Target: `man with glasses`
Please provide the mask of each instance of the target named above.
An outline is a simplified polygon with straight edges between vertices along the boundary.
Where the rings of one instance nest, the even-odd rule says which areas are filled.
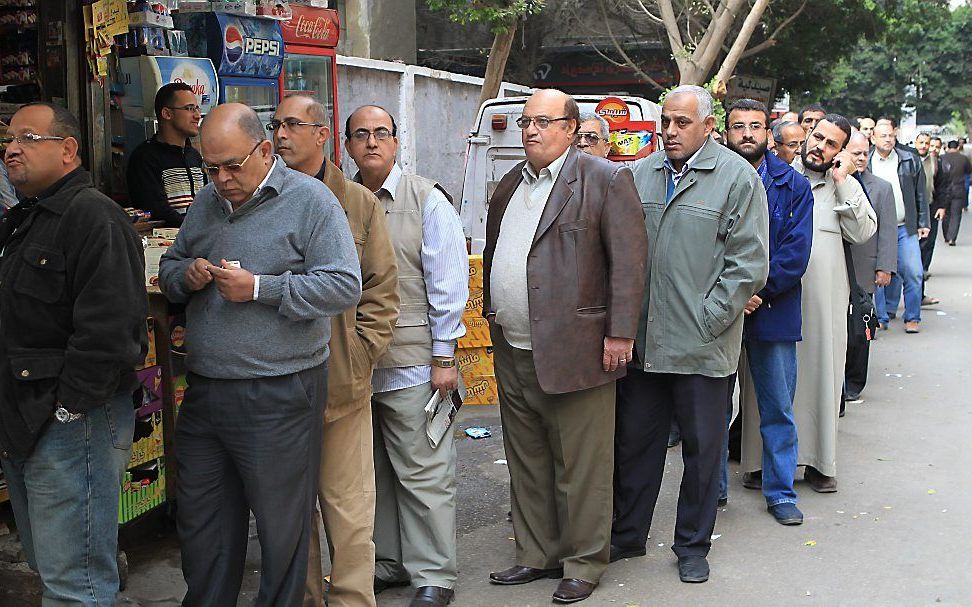
[[[331,134],[326,107],[309,94],[294,94],[281,101],[268,128],[273,130],[276,152],[294,169],[319,179],[332,191],[344,209],[354,236],[362,275],[362,294],[359,302],[331,320],[328,395],[324,422],[318,500],[330,551],[331,573],[326,602],[332,607],[375,607],[373,584],[375,548],[372,540],[375,511],[375,493],[371,393],[371,380],[374,364],[389,346],[398,312],[397,264],[385,220],[384,206],[363,186],[345,178],[340,169],[325,157],[325,146]],[[310,556],[304,606],[319,607],[324,604],[323,577],[320,548],[321,517],[315,513],[310,544]]]
[[[573,603],[591,596],[609,563],[615,386],[630,361],[642,291],[647,244],[641,207],[629,167],[593,158],[572,148],[581,118],[576,100],[560,91],[547,88],[530,96],[518,121],[527,158],[503,176],[490,200],[486,231],[483,314],[490,322],[506,453],[509,463],[512,517],[515,539],[515,566],[489,575],[492,584],[517,585],[547,578],[563,578],[552,596],[556,603]]]
[[[345,214],[335,197],[320,181],[286,167],[282,159],[274,155],[264,127],[253,109],[236,103],[217,106],[203,122],[201,136],[203,167],[212,182],[198,193],[176,240],[163,257],[160,269],[160,287],[171,302],[186,304],[187,391],[179,415],[175,438],[179,447],[177,499],[180,506],[177,520],[187,592],[183,602],[187,607],[236,606],[245,563],[250,511],[256,519],[262,563],[257,607],[295,607],[302,604],[320,457],[331,319],[356,304],[361,293],[360,272],[353,239]]]
[[[346,120],[345,147],[358,169],[355,179],[381,200],[397,259],[400,311],[389,350],[377,362],[372,381],[374,395],[372,399],[377,497],[374,540],[376,552],[375,593],[392,586],[413,585],[416,589],[410,607],[444,607],[452,600],[457,577],[456,542],[456,451],[453,432],[448,431],[434,448],[427,437],[425,408],[435,391],[445,394],[458,388],[458,371],[455,356],[456,340],[466,332],[461,318],[468,298],[468,259],[460,218],[443,188],[432,179],[404,173],[395,160],[398,148],[397,128],[393,117],[383,108],[368,105],[357,108]]]
[[[784,163],[791,164],[798,153],[802,144],[806,137],[806,134],[801,126],[794,122],[780,122],[773,127],[772,132],[776,145],[773,151]]]
[[[577,133],[576,148],[584,152],[599,157],[606,158],[610,152],[611,146],[609,139],[609,125],[603,117],[594,113],[587,112],[580,115],[581,124]]]
[[[138,384],[133,371],[146,354],[145,316],[147,312],[142,245],[127,216],[113,201],[96,190],[78,156],[81,134],[77,119],[61,106],[33,102],[14,113],[4,144],[6,169],[22,200],[0,219],[0,363],[5,371],[0,377],[0,456],[20,537],[30,566],[40,574],[44,605],[113,605],[120,586],[116,562],[119,488],[130,454],[134,429],[133,391]]]
[[[182,224],[186,209],[205,184],[199,152],[192,146],[190,139],[199,136],[200,108],[196,97],[188,83],[177,82],[168,84],[160,88],[155,97],[155,112],[158,123],[158,130],[152,138],[143,142],[130,154],[126,173],[130,202],[133,207],[149,211],[152,219],[164,221],[166,227],[178,227]]]
[[[768,111],[763,103],[750,99],[741,99],[727,109],[727,147],[749,162],[759,175],[767,196],[769,223],[769,270],[766,285],[746,303],[743,335],[746,363],[740,367],[740,411],[745,423],[758,427],[762,439],[761,486],[768,510],[777,522],[784,525],[802,525],[803,515],[797,506],[798,497],[793,487],[797,458],[797,431],[792,412],[797,370],[796,345],[801,339],[801,279],[809,263],[812,235],[813,200],[808,181],[781,159],[766,151]],[[728,442],[722,460],[721,498],[728,498]],[[747,486],[760,486],[758,474],[751,474],[752,480]],[[799,125],[788,123],[802,133]]]

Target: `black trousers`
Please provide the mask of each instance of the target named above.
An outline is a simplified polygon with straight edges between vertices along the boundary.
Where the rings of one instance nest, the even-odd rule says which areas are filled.
[[[296,607],[302,604],[306,577],[311,518],[317,486],[327,381],[327,364],[290,375],[248,380],[217,380],[190,374],[185,399],[178,415],[176,433],[178,451],[177,526],[181,547],[183,574],[189,589],[182,604],[187,607],[236,607],[242,581],[247,549],[250,511],[254,513],[261,550],[261,578],[256,607]]]
[[[705,556],[709,552],[717,511],[723,442],[726,431],[726,404],[731,395],[731,377],[713,378],[696,375],[655,374],[629,368],[627,377],[619,381],[615,442],[614,519],[611,544],[625,548],[645,546],[664,471],[669,429],[673,416],[680,426],[684,469],[678,501],[673,550],[678,556]]]
[[[845,366],[845,380],[844,389],[845,395],[858,395],[864,390],[867,380],[870,341],[864,340],[856,340],[849,337],[847,344],[847,350]]]
[[[928,273],[932,261],[936,242],[939,230],[939,220],[931,216],[929,222],[929,227],[930,231],[928,237],[920,240],[920,246],[923,270]]]
[[[953,197],[950,199],[945,218],[942,223],[943,239],[948,242],[957,240],[958,235],[962,219],[963,211],[967,198],[967,194],[962,197]]]

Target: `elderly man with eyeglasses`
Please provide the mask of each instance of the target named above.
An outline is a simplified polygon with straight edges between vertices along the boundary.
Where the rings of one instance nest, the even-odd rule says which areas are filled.
[[[327,380],[331,318],[353,306],[361,295],[361,279],[354,241],[344,211],[332,193],[318,180],[289,168],[275,155],[256,112],[242,104],[219,105],[203,120],[201,136],[203,167],[212,182],[197,195],[175,242],[162,259],[159,284],[170,301],[186,304],[187,391],[177,424],[178,464],[178,522],[183,571],[188,588],[184,606],[236,606],[243,574],[251,510],[255,516],[261,548],[261,580],[257,607],[299,606],[303,602],[313,507],[316,497]]]
[[[595,113],[585,112],[580,115],[581,123],[576,136],[576,147],[583,152],[604,158],[610,153],[611,145],[609,138],[609,125],[603,117]]]
[[[459,379],[455,356],[456,340],[466,333],[462,318],[468,297],[468,259],[460,218],[444,189],[432,179],[404,172],[395,160],[398,148],[397,127],[393,117],[381,107],[369,105],[357,108],[346,120],[345,148],[359,170],[354,179],[376,195],[384,208],[387,226],[397,256],[400,311],[389,350],[377,361],[372,380],[372,405],[377,495],[374,537],[376,553],[374,592],[410,584],[416,588],[410,607],[445,607],[453,598],[457,575],[456,540],[456,448],[451,430],[433,447],[427,436],[425,407],[436,391],[445,394],[457,389]]]
[[[790,165],[800,151],[801,146],[806,138],[806,133],[803,128],[797,122],[791,122],[783,121],[772,127],[772,137],[776,144],[772,151],[785,163]]]
[[[40,574],[44,605],[113,605],[119,588],[116,560],[119,488],[130,454],[134,429],[133,391],[138,385],[133,368],[144,359],[146,349],[145,316],[147,312],[142,244],[125,213],[110,199],[95,189],[78,155],[82,135],[77,119],[61,106],[35,102],[19,109],[14,115],[4,142],[6,169],[22,200],[0,217],[0,364],[6,371],[0,375],[0,456],[20,537],[30,566]]]
[[[592,594],[609,564],[615,419],[615,386],[631,361],[642,298],[648,245],[641,205],[630,168],[576,151],[572,144],[581,121],[577,102],[561,91],[546,88],[531,95],[518,122],[527,158],[503,176],[490,200],[486,231],[483,314],[490,322],[506,453],[509,463],[515,558],[513,567],[490,574],[491,584],[516,585],[547,578],[562,578],[552,598],[557,603],[581,602]]]
[[[178,82],[167,84],[160,88],[155,97],[155,111],[158,123],[158,130],[154,136],[140,144],[130,153],[126,173],[130,201],[133,207],[149,211],[153,220],[163,220],[165,227],[178,227],[182,224],[187,207],[205,184],[200,154],[193,146],[190,139],[198,136],[201,111],[196,95],[187,83]]]

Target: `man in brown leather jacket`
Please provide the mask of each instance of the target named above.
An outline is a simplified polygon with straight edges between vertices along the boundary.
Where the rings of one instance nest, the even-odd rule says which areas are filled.
[[[610,539],[616,380],[624,375],[632,354],[644,284],[647,244],[643,213],[630,169],[572,148],[580,120],[577,102],[557,89],[536,92],[525,105],[519,124],[527,159],[504,176],[490,200],[484,258],[484,316],[490,319],[506,451],[511,478],[512,515],[516,539],[515,567],[489,575],[492,583],[506,585],[563,577],[552,599],[568,604],[590,597],[608,564]]]
[[[324,156],[324,146],[331,133],[326,108],[310,95],[293,95],[281,101],[268,128],[273,129],[275,149],[291,168],[319,178],[333,192],[347,214],[361,266],[362,295],[358,304],[332,319],[329,365],[328,399],[324,422],[318,500],[331,552],[332,567],[328,603],[332,607],[375,606],[373,585],[375,548],[372,538],[374,524],[375,494],[371,401],[371,379],[374,363],[384,353],[391,340],[399,306],[396,260],[384,219],[384,210],[375,196],[363,186],[345,179],[339,168]],[[315,517],[304,602],[305,607],[323,606],[323,582],[320,549],[320,520]]]

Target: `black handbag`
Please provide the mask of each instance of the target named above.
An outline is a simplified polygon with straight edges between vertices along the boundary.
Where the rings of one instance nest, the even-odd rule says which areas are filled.
[[[857,282],[850,245],[845,240],[843,243],[850,293],[848,309],[848,339],[854,341],[870,341],[874,339],[875,332],[878,326],[878,319],[872,296],[865,292]]]

